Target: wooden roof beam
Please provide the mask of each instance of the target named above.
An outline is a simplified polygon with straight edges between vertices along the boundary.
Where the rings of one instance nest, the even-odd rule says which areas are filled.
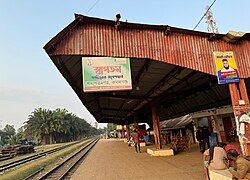
[[[183,91],[179,92],[171,93],[166,96],[170,97],[174,97],[175,99],[172,98],[167,100],[168,101],[161,102],[161,106],[164,108],[166,108],[170,106],[170,105],[180,101],[182,101],[182,99],[190,96],[196,93],[198,93],[203,92],[207,90],[211,90],[213,86],[212,86],[208,83],[204,83],[203,85],[195,87],[187,91]],[[214,87],[217,86],[216,84]]]
[[[139,83],[140,79],[141,79],[143,74],[148,71],[149,67],[151,63],[152,62],[148,59],[143,60],[145,61],[143,65],[139,71],[137,75],[134,79],[133,82],[133,86],[136,87]]]
[[[113,93],[112,94],[108,93],[98,93],[97,95],[100,97],[108,98],[121,99],[125,99],[136,100],[144,98],[142,97],[144,96],[132,96],[124,95],[120,95]]]
[[[170,116],[160,117],[163,119],[167,119],[167,118],[169,119],[184,115],[189,114],[187,113],[192,113],[198,111],[199,111],[206,107],[209,108],[210,106],[213,107],[219,107],[226,103],[228,100],[230,103],[230,99],[229,97],[227,98],[220,99],[222,100],[218,102],[211,102],[206,104],[200,105],[196,107],[192,108],[188,110],[183,110],[185,111],[178,112],[178,116]]]
[[[127,112],[131,112],[131,110],[127,109],[122,109],[118,110],[120,109],[110,108],[102,108],[102,110],[105,110],[110,111],[108,110],[113,111],[118,111]]]
[[[135,104],[132,109],[135,111],[136,108],[140,107],[140,106],[144,101],[148,99],[148,97],[154,93],[156,88],[158,88],[158,86],[162,86],[163,83],[168,80],[169,77],[174,78],[172,77],[177,75],[175,74],[179,74],[184,68],[182,67],[176,66],[157,83],[146,93],[140,101],[140,102]],[[125,118],[130,114],[132,113],[128,113],[124,118]],[[144,103],[143,107],[145,105]],[[175,75],[172,75],[173,74]]]

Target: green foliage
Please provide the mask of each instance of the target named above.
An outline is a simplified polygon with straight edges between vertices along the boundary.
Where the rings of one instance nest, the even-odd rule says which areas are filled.
[[[4,128],[4,129],[0,131],[0,136],[1,138],[0,145],[12,144],[13,142],[14,140],[15,142],[15,134],[16,134],[14,126],[12,125],[7,124]]]
[[[10,145],[16,144],[20,144],[24,138],[24,136],[23,127],[19,128],[16,134],[16,131],[13,125],[9,125],[7,124],[3,130],[0,130],[0,135],[1,139],[0,140],[0,144],[1,146],[9,144]]]
[[[116,127],[115,126],[113,123],[108,123],[107,126],[107,132],[110,133],[110,132],[115,130]]]
[[[8,136],[15,135],[15,129],[13,125],[9,125],[7,124],[4,128],[3,130]]]
[[[15,134],[16,140],[16,144],[18,143],[22,143],[20,142],[25,139],[24,134],[24,128],[22,127],[18,129],[16,135]]]
[[[82,119],[71,113],[70,113],[65,109],[59,109],[53,110],[38,108],[33,111],[29,116],[29,120],[25,122],[24,129],[24,133],[26,138],[31,140],[35,140],[44,144],[49,144],[61,142],[66,142],[80,139],[87,136],[96,135],[100,133],[97,129],[93,127],[83,119]]]

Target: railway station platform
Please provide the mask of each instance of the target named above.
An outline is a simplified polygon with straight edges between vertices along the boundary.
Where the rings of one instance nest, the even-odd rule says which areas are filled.
[[[127,143],[124,142],[117,139],[101,139],[91,151],[83,162],[71,177],[72,180],[88,179],[95,180],[111,180],[115,179],[132,180],[132,179],[155,180],[161,179],[168,180],[183,180],[185,179],[200,180],[205,178],[203,174],[203,168],[202,155],[197,148],[193,147],[189,152],[182,152],[174,156],[162,157],[158,157],[150,156],[146,151],[146,147],[141,147],[142,153],[135,153],[134,147],[128,147]]]

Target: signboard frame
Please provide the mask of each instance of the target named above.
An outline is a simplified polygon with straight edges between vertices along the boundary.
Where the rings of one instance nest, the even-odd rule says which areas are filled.
[[[214,51],[213,54],[214,61],[215,65],[217,78],[218,80],[218,84],[222,84],[235,83],[239,82],[239,77],[238,68],[235,60],[233,51]]]
[[[116,91],[131,90],[132,88],[131,70],[130,63],[130,59],[128,58],[105,57],[82,57],[82,64],[83,86],[83,91],[86,92],[112,91]]]

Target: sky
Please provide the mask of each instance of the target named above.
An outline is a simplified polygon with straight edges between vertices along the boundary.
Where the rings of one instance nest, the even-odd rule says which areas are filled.
[[[86,120],[94,126],[95,118],[88,112],[69,85],[56,68],[43,49],[44,45],[61,30],[74,20],[74,13],[103,18],[108,19],[113,19],[117,13],[121,13],[123,21],[153,24],[160,24],[167,25],[189,29],[193,29],[205,11],[205,7],[211,4],[213,0],[125,0],[98,0],[98,3],[94,6],[96,0],[0,0],[0,128],[8,124],[14,125],[18,129],[28,119],[28,115],[38,107],[53,109],[60,108],[65,108],[71,112]],[[218,25],[220,33],[226,33],[230,30],[250,32],[250,13],[249,9],[250,5],[250,0],[231,0],[217,0],[212,8],[212,11]],[[204,19],[196,30],[206,31],[207,26]],[[100,124],[100,128],[106,124]]]

